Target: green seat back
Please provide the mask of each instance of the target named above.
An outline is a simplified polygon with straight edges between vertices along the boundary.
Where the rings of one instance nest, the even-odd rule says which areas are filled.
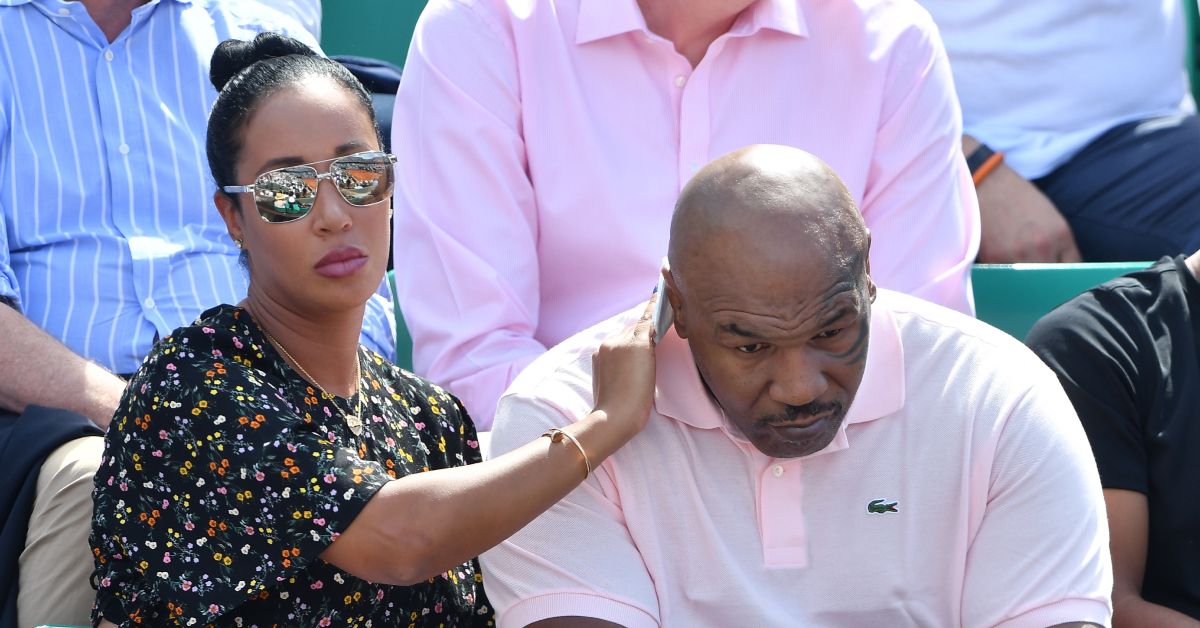
[[[407,329],[397,296],[394,271],[388,271],[387,275],[388,283],[391,293],[394,309],[394,313],[396,324],[396,364],[407,370],[412,371],[412,351],[413,345],[411,337]]]
[[[382,59],[402,67],[405,61],[410,41],[417,18],[425,6],[425,0],[322,0],[321,47],[327,55],[356,55]]]
[[[1118,262],[1114,263],[975,265],[972,272],[972,278],[977,317],[1023,341],[1031,326],[1044,314],[1078,294],[1113,278],[1147,267],[1150,262]]]

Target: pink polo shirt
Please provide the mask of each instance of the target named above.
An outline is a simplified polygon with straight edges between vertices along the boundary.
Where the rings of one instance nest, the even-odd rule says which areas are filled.
[[[960,149],[961,118],[943,46],[928,15],[913,2],[897,0],[761,0],[743,13],[694,70],[669,42],[648,31],[635,0],[431,0],[416,29],[393,117],[393,149],[398,157],[395,254],[398,294],[414,343],[414,369],[456,392],[482,430],[491,425],[495,402],[517,373],[548,347],[647,298],[666,250],[670,217],[679,191],[697,169],[722,154],[757,142],[799,146],[828,162],[847,184],[873,233],[871,267],[877,283],[970,313],[969,267],[977,252],[978,208]]]
[[[1111,575],[1106,518],[1098,475],[1084,432],[1055,376],[1019,342],[975,320],[903,295],[882,290],[873,308],[866,374],[841,431],[827,448],[801,459],[772,459],[729,428],[703,388],[686,343],[671,331],[657,349],[657,398],[647,429],[607,461],[576,491],[482,558],[486,589],[503,628],[555,616],[594,616],[628,626],[1047,626],[1070,621],[1110,622]],[[495,455],[513,449],[551,427],[569,424],[591,410],[590,355],[603,338],[641,313],[636,308],[569,339],[529,367],[501,401],[491,445]]]

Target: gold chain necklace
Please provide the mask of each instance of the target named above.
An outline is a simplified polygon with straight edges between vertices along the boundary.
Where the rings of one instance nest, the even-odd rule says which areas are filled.
[[[338,412],[342,414],[347,425],[355,437],[361,434],[363,427],[361,416],[362,403],[361,368],[356,349],[355,369],[356,388],[355,392],[357,400],[354,414],[343,411],[341,407],[332,400],[336,397],[327,392],[303,367],[270,332],[260,326],[260,329],[271,343],[296,367],[305,378],[316,386],[323,395],[330,398],[330,402]]]

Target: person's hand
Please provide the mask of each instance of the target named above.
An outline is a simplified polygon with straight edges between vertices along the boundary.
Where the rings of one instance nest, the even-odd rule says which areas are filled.
[[[1035,186],[1006,165],[1002,164],[985,178],[977,188],[981,217],[982,237],[978,258],[979,263],[1056,262],[1081,262],[1082,258],[1067,222],[1048,198]]]
[[[664,297],[656,293],[648,302],[644,312],[637,322],[606,339],[592,356],[593,372],[593,397],[595,401],[595,411],[604,413],[608,420],[622,422],[635,434],[646,425],[653,402],[655,383],[654,331],[652,321],[654,309],[658,298]]]

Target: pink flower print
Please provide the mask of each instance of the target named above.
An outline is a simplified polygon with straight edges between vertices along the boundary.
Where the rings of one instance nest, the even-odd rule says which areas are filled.
[[[221,609],[218,605],[214,604],[210,604],[208,608],[209,613],[215,615],[219,613]]]
[[[329,617],[324,617],[318,622],[318,626],[323,627],[321,628],[327,627],[331,625],[331,621]]]
[[[164,440],[168,438],[168,434],[166,430],[164,429],[160,430],[158,435],[160,439]]]
[[[262,471],[258,471],[255,473],[255,477],[256,481],[260,481],[260,482],[265,480],[265,475]]]
[[[382,601],[385,595],[383,589],[377,589],[377,591],[375,597],[377,601]]]
[[[253,527],[249,525],[245,525],[244,528],[244,533],[249,536],[254,535],[255,531]]]
[[[243,348],[243,345],[239,338],[235,337],[232,339],[236,348],[241,349]]]
[[[168,363],[165,368],[170,371],[176,371],[177,367],[172,363]]]
[[[154,457],[159,457],[159,458],[163,457],[163,452],[160,450],[155,450],[150,453]]]
[[[192,587],[192,582],[189,580],[183,580],[182,585],[182,590],[185,591],[189,591]]]
[[[289,452],[293,452],[293,453],[297,451],[297,446],[293,443],[289,442],[286,446],[289,451]]]
[[[217,492],[223,495],[227,495],[227,489],[224,487],[217,487]]]
[[[434,608],[434,612],[437,613],[442,613],[443,608],[443,604],[442,602],[438,602],[435,606]]]
[[[123,481],[119,484],[119,489],[123,492],[128,491],[128,486],[127,482]]]
[[[313,521],[314,524],[318,526],[324,526],[326,522],[327,521],[323,518],[315,518]]]
[[[327,473],[324,477],[325,483],[329,484],[333,484],[336,480],[336,476],[331,473]]]
[[[112,580],[108,577],[103,577],[100,583],[101,588],[102,587],[106,587],[110,586]],[[382,593],[382,591],[379,592]]]
[[[167,499],[163,499],[161,503],[162,503],[162,509],[167,509],[169,505],[169,501]]]
[[[472,449],[477,449],[479,444],[480,443],[476,440],[471,440],[467,439],[466,444]]]
[[[205,326],[206,327],[202,327],[202,332],[206,334],[213,334],[216,332],[213,328]]]
[[[162,559],[164,563],[169,564],[171,561],[171,557],[169,552],[165,552]]]
[[[190,531],[194,529],[195,528],[194,524],[190,521],[188,521],[184,523],[185,530]]]
[[[323,588],[323,581],[319,580],[317,580],[310,585],[310,588],[314,590],[319,590]]]
[[[414,426],[417,430],[421,430],[425,429],[425,423],[423,422],[418,422],[414,424]]]

